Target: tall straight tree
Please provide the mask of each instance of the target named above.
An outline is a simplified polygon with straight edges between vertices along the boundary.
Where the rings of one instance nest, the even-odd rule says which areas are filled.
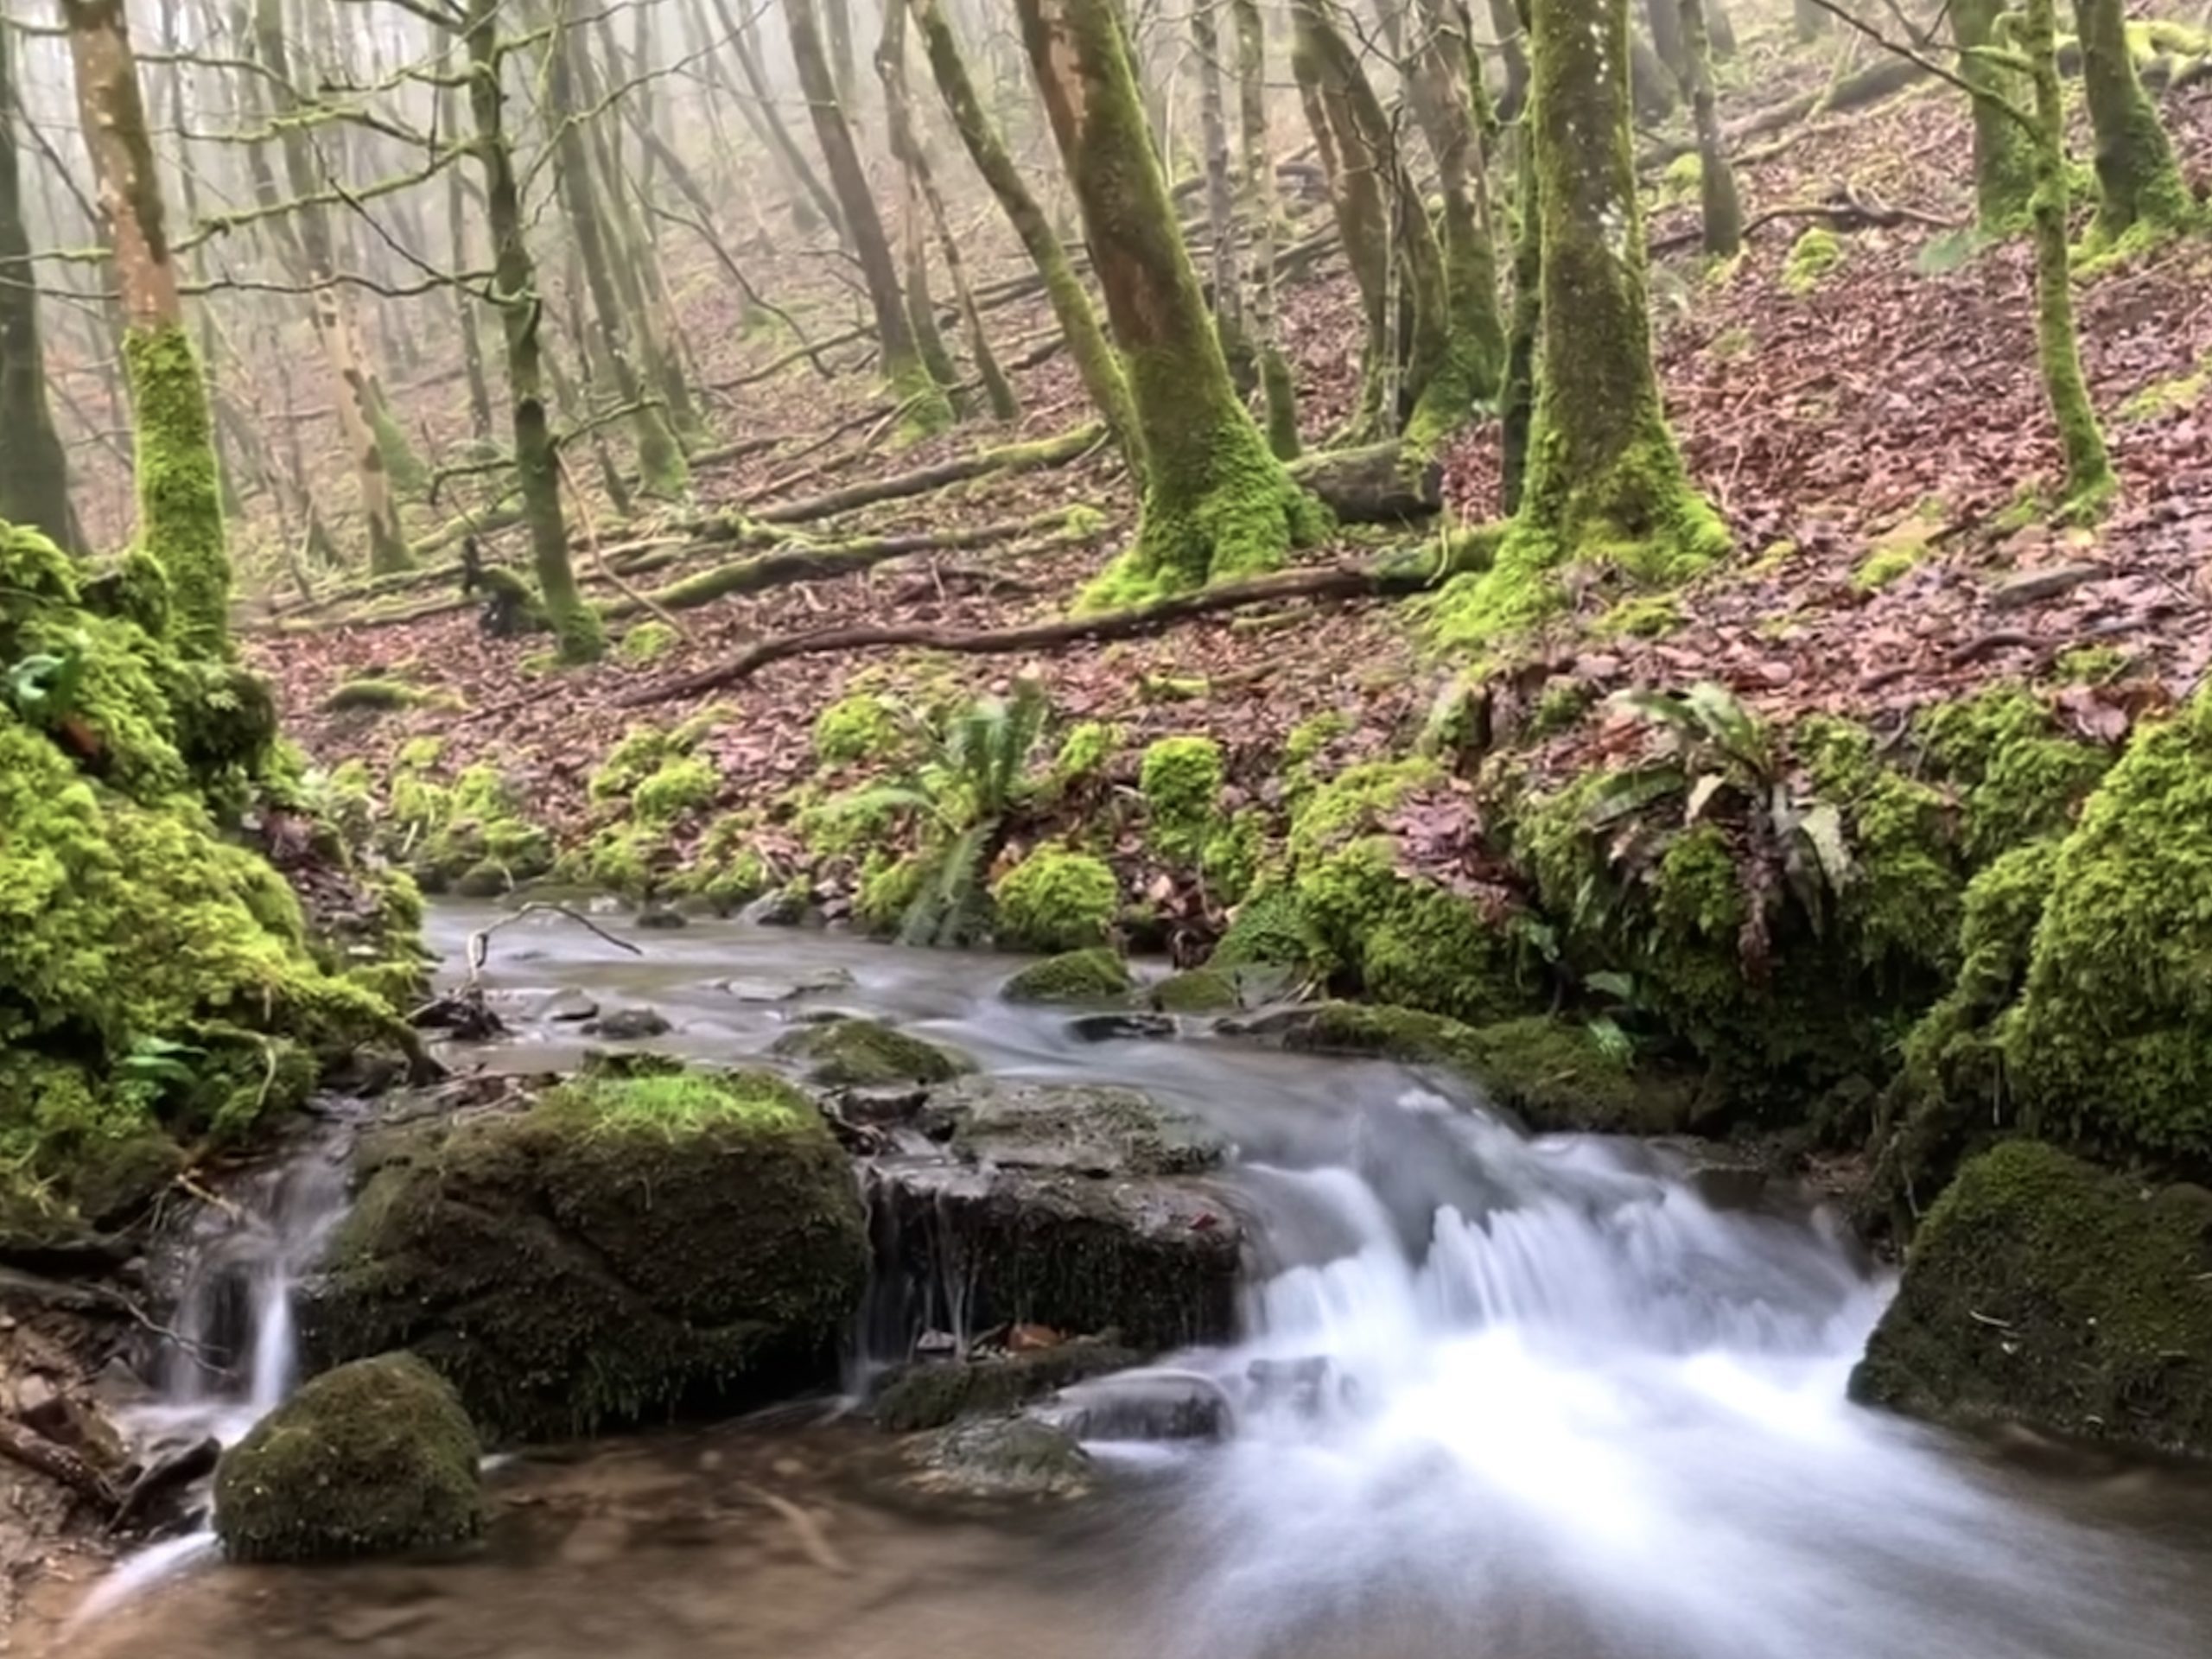
[[[2006,0],[1950,0],[1951,35],[1959,53],[1958,76],[1973,89],[1974,151],[1978,229],[1987,237],[2011,234],[2026,223],[2034,187],[2031,126],[2005,105],[2024,105],[2031,94],[2020,73],[2002,60],[1999,25],[2007,10]]]
[[[1091,604],[1142,599],[1279,565],[1294,543],[1320,532],[1323,513],[1274,457],[1234,387],[1178,221],[1147,125],[1116,0],[1015,0],[1024,44],[1081,213],[1116,335],[1127,360],[1145,460],[1141,517],[1136,543],[1085,595]]]
[[[2123,0],[2075,0],[2074,10],[2082,50],[2084,93],[2094,136],[2094,165],[2099,184],[2098,211],[2092,235],[2107,245],[2139,226],[2153,232],[2173,232],[2198,219],[2200,213],[2177,163],[2172,146],[2158,113],[2136,73]]]
[[[1281,460],[1296,459],[1300,448],[1294,380],[1280,346],[1276,325],[1275,266],[1278,205],[1274,164],[1270,144],[1266,73],[1266,31],[1258,0],[1229,0],[1236,41],[1241,166],[1238,181],[1240,213],[1253,238],[1252,257],[1247,267],[1250,289],[1246,312],[1251,346],[1257,360],[1271,450]]]
[[[0,19],[0,520],[35,528],[67,550],[84,551],[69,495],[67,461],[47,403],[44,354],[17,159],[16,123],[19,117],[11,30]]]
[[[858,258],[875,317],[884,380],[902,404],[901,432],[908,437],[922,436],[950,426],[955,416],[946,391],[931,373],[922,355],[907,313],[896,264],[823,44],[814,0],[783,0],[794,61],[848,234]]]
[[[80,122],[108,231],[126,325],[124,348],[133,409],[140,544],[165,569],[171,595],[171,632],[181,646],[198,655],[227,656],[231,575],[207,387],[186,327],[156,168],[123,0],[61,0],[73,59]]]

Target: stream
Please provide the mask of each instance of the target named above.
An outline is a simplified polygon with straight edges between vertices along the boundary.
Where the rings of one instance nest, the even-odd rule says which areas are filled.
[[[175,1540],[125,1564],[48,1651],[78,1659],[313,1659],[366,1653],[394,1659],[692,1659],[692,1656],[968,1656],[987,1646],[1071,1659],[2200,1659],[2212,1646],[2212,1472],[2006,1434],[1970,1440],[1852,1407],[1844,1382],[1893,1286],[1829,1216],[1793,1196],[1700,1170],[1679,1151],[1589,1137],[1538,1138],[1396,1066],[1293,1055],[1217,1039],[1083,1040],[1065,1010],[1009,1007],[994,996],[1009,958],[900,950],[842,936],[715,922],[634,935],[638,957],[557,917],[532,916],[495,935],[484,981],[516,1036],[453,1058],[522,1072],[569,1066],[594,1040],[551,1014],[650,1004],[673,1029],[635,1046],[721,1063],[764,1049],[802,1008],[861,1010],[957,1047],[997,1074],[1135,1084],[1201,1113],[1239,1148],[1230,1174],[1253,1241],[1239,1341],[1161,1362],[1173,1378],[1209,1380],[1245,1403],[1222,1442],[1100,1442],[1101,1491],[1080,1503],[931,1503],[903,1487],[892,1439],[826,1403],[503,1459],[489,1478],[494,1520],[486,1547],[460,1560],[315,1568],[226,1567],[204,1540]],[[291,1383],[288,1292],[340,1209],[343,1169],[312,1147],[252,1193],[248,1223],[210,1238],[194,1259],[183,1328],[231,1362],[175,1369],[145,1412],[155,1427],[234,1437]],[[451,963],[497,910],[458,903],[433,909],[430,943]],[[1260,1373],[1292,1380],[1256,1397],[1236,1388]]]

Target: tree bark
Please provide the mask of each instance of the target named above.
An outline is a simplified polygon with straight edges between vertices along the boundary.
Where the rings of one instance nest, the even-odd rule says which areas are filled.
[[[464,36],[470,65],[469,101],[476,130],[476,153],[484,172],[488,221],[494,251],[494,297],[502,318],[512,414],[514,458],[542,601],[564,660],[590,661],[604,652],[603,625],[579,592],[571,563],[561,495],[559,470],[543,397],[540,330],[543,305],[524,234],[518,186],[504,126],[503,67],[508,48],[497,27],[505,0],[468,0]]]
[[[2085,93],[2095,142],[2094,165],[2101,192],[2092,234],[2094,241],[2107,246],[2139,225],[2152,232],[2171,232],[2190,224],[2198,215],[2195,201],[2177,168],[2172,146],[2156,107],[2145,92],[2136,73],[2127,36],[2127,18],[2121,0],[2075,0]]]
[[[1294,543],[1319,533],[1319,512],[1273,456],[1231,384],[1148,133],[1115,0],[1016,0],[1024,44],[1082,214],[1116,335],[1126,355],[1146,462],[1141,518],[1136,543],[1084,597],[1091,606],[1132,601],[1275,566]]]
[[[1251,352],[1243,321],[1239,254],[1240,234],[1235,212],[1225,111],[1221,43],[1216,10],[1218,0],[1195,0],[1191,16],[1200,92],[1200,130],[1210,238],[1210,283],[1217,329],[1235,382],[1243,390],[1250,387]]]
[[[74,67],[80,119],[110,238],[126,324],[124,353],[133,404],[140,543],[167,572],[171,596],[171,632],[183,648],[197,654],[220,657],[229,652],[230,570],[207,389],[185,325],[158,178],[122,0],[61,0]]]
[[[40,531],[64,550],[80,554],[86,550],[70,500],[67,461],[46,397],[46,367],[30,246],[23,209],[15,128],[18,108],[12,59],[13,33],[0,21],[0,520]]]
[[[2024,107],[2033,94],[2024,78],[1981,54],[2002,45],[1998,23],[2007,10],[2005,0],[1952,0],[1951,23],[1954,41],[1959,52],[1959,77],[1988,96],[1973,97],[1974,152],[1978,228],[1987,236],[2003,236],[2017,231],[2027,222],[2034,187],[2033,140],[2029,127],[2003,107],[1999,100]]]
[[[1241,149],[1240,214],[1254,238],[1254,256],[1249,264],[1249,317],[1251,344],[1258,364],[1270,450],[1281,460],[1294,460],[1300,451],[1294,381],[1280,346],[1276,321],[1276,273],[1279,200],[1270,142],[1265,72],[1266,35],[1258,0],[1228,0],[1236,35]]]
[[[824,50],[813,0],[783,0],[793,60],[848,233],[859,261],[874,314],[885,383],[905,407],[899,431],[911,440],[949,428],[955,417],[950,402],[921,356],[906,314],[896,264]]]
[[[455,286],[454,298],[470,407],[472,435],[480,444],[493,442],[493,420],[491,395],[479,321],[479,304],[467,286]],[[471,245],[467,200],[458,165],[447,168],[446,188],[448,256],[455,270],[469,269]],[[442,123],[448,143],[458,145],[465,142],[461,128],[462,100],[456,89],[441,88],[439,96]]]
[[[1678,0],[1681,42],[1700,164],[1700,198],[1704,252],[1716,257],[1731,257],[1741,248],[1743,235],[1742,211],[1736,181],[1717,113],[1709,34],[1703,0]],[[1654,0],[1662,10],[1670,0]]]
[[[938,0],[910,0],[926,57],[949,114],[976,167],[997,200],[1036,267],[1080,379],[1135,473],[1142,468],[1137,422],[1127,376],[1060,238],[1033,193],[977,95],[957,38]]]
[[[788,174],[842,238],[846,232],[838,201],[805,157],[784,120],[752,42],[752,7],[741,17],[738,8],[745,0],[713,0],[718,20],[753,100],[744,106]]]

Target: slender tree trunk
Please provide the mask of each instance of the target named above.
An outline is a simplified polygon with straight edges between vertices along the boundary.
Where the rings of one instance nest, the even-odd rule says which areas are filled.
[[[758,113],[759,125],[789,176],[804,192],[842,238],[847,232],[836,196],[826,187],[791,135],[760,64],[751,35],[753,8],[747,7],[741,19],[738,10],[747,0],[713,0],[718,19],[754,101],[745,108]]]
[[[883,87],[892,151],[905,168],[914,194],[936,232],[967,332],[977,373],[995,418],[1008,422],[1019,417],[1020,404],[996,358],[965,270],[965,264],[925,147],[913,119],[906,73],[906,0],[885,0],[883,28],[875,60]],[[919,239],[919,224],[910,225],[909,234]],[[918,256],[910,254],[910,264],[918,264]]]
[[[1124,602],[1279,565],[1293,544],[1320,532],[1320,512],[1274,458],[1234,390],[1151,143],[1116,0],[1016,0],[1024,41],[1058,146],[1074,188],[1116,334],[1126,354],[1146,463],[1141,519],[1136,545],[1084,595],[1090,605]]]
[[[970,157],[1002,208],[1044,282],[1046,293],[1084,388],[1136,472],[1141,466],[1136,417],[1127,377],[1061,239],[1032,191],[976,93],[957,39],[938,0],[911,0],[912,16],[945,106]]]
[[[1523,493],[1535,403],[1535,365],[1542,320],[1542,257],[1541,188],[1532,136],[1525,128],[1518,134],[1516,199],[1516,221],[1513,267],[1513,307],[1501,401],[1501,509],[1507,517],[1518,512]]]
[[[556,451],[543,398],[541,330],[543,302],[526,241],[518,187],[504,127],[502,73],[506,49],[497,30],[505,0],[468,0],[464,36],[471,69],[469,100],[477,133],[476,151],[484,172],[488,222],[494,251],[494,292],[502,318],[512,422],[514,457],[540,594],[564,660],[591,661],[604,652],[603,625],[577,588],[569,555]]]
[[[2031,217],[2036,262],[2038,352],[2048,398],[2065,454],[2067,509],[2077,517],[2094,514],[2114,493],[2116,484],[2101,428],[2082,374],[2072,308],[2064,101],[2056,60],[2055,0],[2027,0],[2021,46],[2028,57],[2034,95],[2033,148],[2035,185]]]
[[[2200,217],[2157,109],[2143,88],[2133,65],[2122,0],[2075,0],[2074,9],[2082,49],[2084,89],[2095,142],[2094,166],[2101,190],[2093,240],[2107,246],[2139,225],[2152,232],[2171,232],[2190,225]]]
[[[1257,0],[1229,0],[1236,35],[1242,164],[1239,180],[1241,215],[1254,238],[1249,307],[1251,342],[1258,363],[1270,449],[1281,460],[1296,459],[1300,448],[1294,384],[1277,334],[1275,270],[1279,207],[1267,103],[1265,29]]]
[[[1973,97],[1977,226],[1986,236],[2008,236],[2026,225],[2034,188],[2033,141],[2030,129],[2002,105],[2007,103],[2024,106],[2033,95],[2025,78],[1983,54],[2009,43],[1999,39],[1999,20],[2006,13],[2005,0],[1952,0],[1950,16],[1961,78],[1986,95]]]
[[[1501,118],[1508,122],[1517,120],[1525,110],[1529,76],[1525,24],[1516,10],[1516,0],[1488,0],[1488,9],[1493,31],[1497,40],[1506,82],[1497,111]]]
[[[885,382],[905,407],[900,430],[909,439],[927,435],[953,423],[951,404],[922,358],[905,308],[896,264],[825,54],[813,0],[785,0],[785,12],[794,62],[849,236],[859,260],[875,316]]]
[[[1700,158],[1703,248],[1709,256],[1732,257],[1742,244],[1742,213],[1735,177],[1718,115],[1704,0],[1678,0],[1681,41]],[[1673,0],[1655,0],[1662,10]]]
[[[1650,41],[1654,53],[1680,89],[1687,95],[1691,90],[1692,66],[1677,0],[1643,0],[1643,11],[1649,26]]]
[[[212,657],[228,654],[230,573],[207,390],[187,331],[123,0],[61,0],[74,67],[80,121],[110,236],[126,323],[124,353],[133,402],[140,545],[162,564],[171,589],[171,632],[184,649]]]
[[[46,398],[47,371],[17,159],[17,111],[11,29],[0,20],[0,520],[39,530],[66,550],[80,554],[86,550],[70,500],[66,458]]]
[[[296,119],[302,105],[294,85],[280,0],[255,0],[254,32],[280,130],[280,145],[292,194],[302,202],[293,213],[315,327],[334,375],[334,403],[342,438],[356,474],[369,540],[369,569],[374,573],[404,570],[413,566],[391,486],[387,448],[407,448],[383,409],[383,400],[361,339],[355,309],[337,283],[338,265],[327,215],[320,204],[306,200],[321,190],[313,137]]]
[[[1200,92],[1200,128],[1210,238],[1211,289],[1217,334],[1239,390],[1249,390],[1252,383],[1252,355],[1243,315],[1238,226],[1236,216],[1226,118],[1221,45],[1216,9],[1219,0],[1195,0],[1191,16]]]
[[[1631,149],[1626,0],[1534,0],[1531,12],[1533,127],[1541,240],[1542,371],[1519,529],[1544,544],[1545,563],[1595,556],[1628,564],[1644,577],[1677,577],[1727,546],[1725,529],[1688,483],[1662,408],[1651,353],[1643,231]]]
[[[478,303],[469,288],[457,285],[453,291],[470,408],[472,433],[480,444],[493,442],[492,401],[480,331]],[[474,239],[470,234],[467,198],[458,164],[446,168],[447,232],[451,264],[457,270],[469,269]],[[443,136],[448,144],[458,146],[465,142],[461,128],[462,100],[455,89],[442,89],[439,94]]]

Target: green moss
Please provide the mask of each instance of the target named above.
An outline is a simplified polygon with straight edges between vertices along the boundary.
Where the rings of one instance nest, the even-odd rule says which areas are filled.
[[[1793,244],[1785,261],[1782,276],[1783,285],[1790,293],[1802,296],[1813,292],[1846,258],[1845,246],[1834,232],[1822,226],[1812,226],[1802,232]]]
[[[1555,677],[1547,681],[1529,715],[1527,729],[1529,739],[1541,741],[1573,728],[1599,699],[1600,692],[1595,683],[1570,677]]]
[[[631,728],[591,777],[587,789],[593,800],[603,801],[627,798],[643,780],[680,751],[669,733],[646,724]]]
[[[2212,387],[2212,356],[2208,356],[2190,372],[2147,385],[2129,397],[2120,407],[2118,417],[2124,423],[2142,423],[2193,409],[2202,402],[2209,387]]]
[[[2063,1433],[2202,1453],[2212,1447],[2212,1197],[2195,1186],[2147,1192],[2137,1180],[2101,1171],[2043,1144],[2017,1140],[1971,1161],[1930,1211],[1909,1256],[1902,1283],[1851,1380],[1854,1398],[1950,1421],[2014,1420]]]
[[[812,728],[813,749],[818,760],[832,765],[895,757],[907,747],[910,734],[894,701],[876,693],[855,693],[823,708],[817,716]]]
[[[1923,970],[1947,971],[1952,963],[1965,880],[1948,803],[1940,792],[1880,762],[1872,733],[1848,721],[1817,717],[1799,723],[1791,743],[1811,779],[1816,798],[1842,810],[1853,864],[1835,906],[1852,955],[1891,992],[1902,988],[1898,976],[1916,977]]]
[[[681,640],[682,637],[672,626],[657,620],[651,620],[633,626],[623,632],[615,654],[625,662],[639,664],[655,662],[665,657]]]
[[[2192,1171],[2212,1171],[2212,980],[2203,968],[2212,951],[2212,696],[2200,695],[2167,721],[2145,725],[2088,803],[2056,853],[2052,896],[2036,932],[2024,991],[2003,1036],[2007,1070],[2032,1129],[2123,1156],[2171,1160]]]
[[[1700,189],[1703,168],[1700,155],[1694,150],[1675,157],[1664,168],[1661,175],[1661,192],[1662,199],[1671,200],[1687,200],[1697,196]]]
[[[1062,741],[1050,769],[1053,783],[1061,788],[1102,775],[1123,741],[1124,733],[1118,725],[1098,721],[1084,721],[1070,729]]]
[[[665,760],[656,770],[638,783],[631,795],[631,808],[638,822],[642,825],[664,826],[690,812],[712,804],[720,790],[721,780],[714,765],[701,757],[693,756]]]
[[[2060,653],[2052,667],[2050,678],[2058,684],[2106,685],[2125,678],[2137,660],[2126,651],[2110,645],[2092,645],[2070,648]]]
[[[1147,996],[1154,1007],[1166,1013],[1199,1014],[1234,1011],[1242,1005],[1242,996],[1235,974],[1211,967],[1172,975],[1150,987]]]
[[[189,654],[214,657],[227,653],[231,579],[218,467],[205,383],[187,330],[179,324],[126,331],[123,352],[131,393],[141,545],[166,575],[178,645]]]
[[[1659,639],[1679,629],[1686,620],[1679,601],[1671,594],[1652,594],[1627,599],[1613,606],[1590,625],[1589,632],[1594,639],[1624,637]]]
[[[772,1052],[804,1061],[810,1081],[835,1088],[943,1083],[974,1068],[970,1062],[953,1052],[869,1019],[846,1019],[796,1028],[778,1039]]]
[[[1479,1022],[1506,1017],[1526,1007],[1535,991],[1533,965],[1503,905],[1493,912],[1460,894],[1399,868],[1395,842],[1388,836],[1367,836],[1298,868],[1294,888],[1300,911],[1359,991],[1376,999]]]
[[[880,1427],[900,1434],[946,1426],[960,1417],[1007,1414],[1027,1402],[1089,1378],[1141,1365],[1146,1357],[1141,1351],[1097,1340],[1078,1338],[1051,1347],[1005,1355],[973,1357],[957,1363],[923,1362],[899,1367],[883,1379],[871,1403],[871,1413]]]
[[[326,696],[321,706],[326,713],[357,711],[385,712],[413,708],[425,701],[426,694],[419,688],[402,681],[374,677],[364,677],[342,682]]]
[[[1096,948],[1048,957],[1017,971],[1001,988],[1001,994],[1008,1001],[1034,1003],[1117,1002],[1135,987],[1125,963],[1109,949]]]
[[[1119,883],[1109,864],[1094,856],[1049,846],[1038,849],[1004,874],[993,884],[996,934],[1002,944],[1014,948],[1076,952],[1107,942],[1120,907]]]
[[[877,853],[865,863],[854,906],[855,918],[872,932],[886,935],[895,931],[921,895],[930,870],[923,860],[911,855],[893,858]]]
[[[1294,813],[1287,846],[1294,863],[1301,864],[1328,849],[1359,829],[1373,826],[1409,794],[1421,788],[1443,781],[1444,772],[1435,763],[1422,758],[1366,762],[1346,768],[1319,786]]]
[[[1161,739],[1147,747],[1140,766],[1140,788],[1147,811],[1147,838],[1164,857],[1180,862],[1195,863],[1216,830],[1225,767],[1220,745],[1209,736],[1185,735]]]
[[[1870,593],[1882,590],[1918,566],[1928,556],[1928,547],[1916,541],[1888,542],[1875,550],[1854,569],[1851,585],[1859,591]]]
[[[1997,685],[1956,702],[1930,706],[1915,716],[1914,735],[1948,781],[1964,793],[1966,849],[1976,861],[1987,860],[2013,844],[2067,828],[2080,805],[2111,766],[2109,752],[2063,734],[2042,700],[2022,686]]]

